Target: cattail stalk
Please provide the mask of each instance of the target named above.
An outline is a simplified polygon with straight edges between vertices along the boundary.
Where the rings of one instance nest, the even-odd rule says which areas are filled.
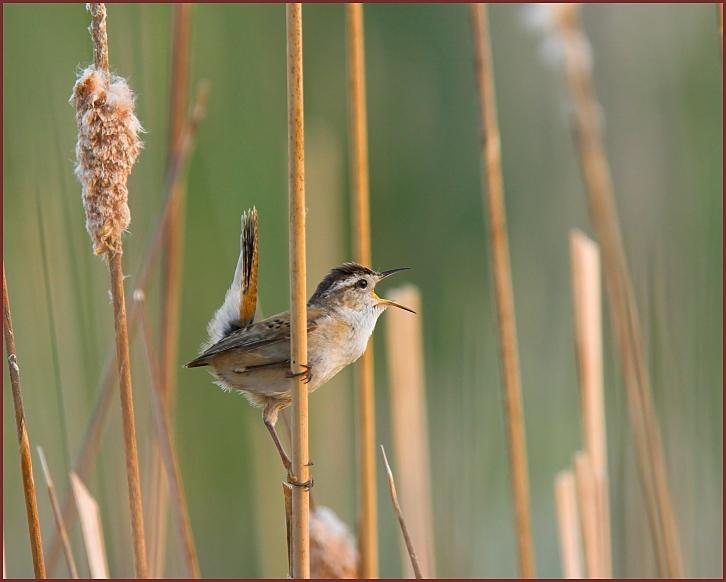
[[[554,20],[563,51],[566,82],[572,107],[573,126],[589,203],[590,215],[601,247],[610,317],[620,355],[644,494],[659,569],[661,576],[677,578],[683,577],[684,570],[677,525],[668,482],[665,457],[662,445],[659,425],[654,408],[647,365],[644,357],[639,319],[616,210],[614,190],[610,169],[603,143],[599,105],[594,89],[588,49],[589,44],[581,26],[578,7],[572,4],[554,6]]]
[[[186,203],[186,190],[184,180],[181,176],[170,193],[170,212],[165,231],[165,244],[161,282],[162,298],[160,381],[163,398],[171,413],[169,419],[172,426],[178,364],[177,359],[182,268],[184,214]],[[183,133],[186,120],[188,92],[190,24],[191,4],[179,3],[173,6],[172,74],[170,94],[170,127],[168,165],[173,163],[182,144]],[[155,478],[152,482],[153,513],[150,540],[150,568],[155,577],[163,577],[165,559],[168,503],[166,475],[162,469],[162,461],[159,449],[155,447],[153,461]]]
[[[5,272],[5,267],[3,261],[3,327],[5,343],[18,438],[23,488],[34,572],[36,578],[46,578],[46,570],[44,561],[42,539],[39,521],[36,492],[33,476],[32,461],[23,405],[20,375],[20,369],[18,364],[8,291]]]
[[[87,4],[92,17],[91,29],[94,51],[94,65],[86,69],[75,83],[73,99],[77,110],[78,140],[76,151],[78,163],[76,171],[82,185],[87,229],[93,241],[95,253],[105,255],[109,267],[116,339],[116,351],[120,391],[127,475],[136,575],[140,578],[148,578],[148,572],[135,425],[122,262],[123,247],[121,234],[130,222],[128,199],[127,180],[141,147],[138,137],[140,125],[133,112],[133,96],[125,81],[118,77],[111,77],[109,70],[105,4]]]
[[[192,147],[194,135],[206,111],[206,102],[209,91],[208,83],[201,83],[197,91],[195,105],[188,119],[183,140],[183,146],[178,153],[168,172],[164,190],[166,203],[158,226],[154,230],[154,238],[148,246],[139,274],[133,278],[138,281],[137,288],[146,289],[152,273],[152,268],[159,256],[166,223],[170,214],[170,194],[176,182],[184,172],[188,162]],[[97,391],[96,401],[83,437],[81,448],[73,463],[73,471],[82,479],[86,479],[94,464],[111,405],[116,378],[115,359],[110,351],[103,370]],[[70,527],[76,515],[73,497],[69,491],[62,504],[62,514],[65,522]],[[60,555],[61,543],[57,535],[50,542],[48,556],[48,567],[52,571]],[[128,328],[131,335],[136,331],[140,313],[137,305],[132,304],[128,314]]]
[[[294,476],[301,484],[309,481],[308,405],[308,389],[303,377],[307,360],[306,260],[305,237],[305,193],[304,148],[303,67],[302,48],[302,4],[286,4],[287,34],[288,135],[289,225],[291,357],[291,373],[297,377],[293,392],[292,461]],[[294,578],[310,578],[309,533],[309,490],[306,486],[294,486],[292,500],[293,516],[292,527],[292,569]]]
[[[396,489],[394,478],[383,445],[379,445],[382,456],[386,472],[390,494],[394,510],[396,514],[408,553],[413,571],[417,579],[423,578],[421,570],[412,540],[404,517],[400,506]]]
[[[598,531],[598,520],[599,512],[597,487],[592,462],[588,453],[580,450],[575,456],[573,463],[574,467],[578,505],[578,512],[584,550],[587,578],[604,578],[601,561],[601,555]]]
[[[165,475],[173,502],[173,515],[182,548],[187,574],[190,578],[200,578],[200,571],[191,526],[187,502],[173,438],[170,430],[169,411],[169,403],[165,401],[161,387],[160,374],[158,367],[159,360],[153,350],[152,335],[148,319],[144,307],[143,292],[137,291],[135,296],[139,298],[137,302],[141,304],[141,319],[142,335],[147,362],[152,380],[151,393],[152,414],[165,470]]]
[[[75,579],[79,578],[76,563],[74,558],[67,531],[63,520],[54,486],[42,447],[38,446],[37,451],[46,482],[49,497],[51,506],[58,533],[62,542],[65,557],[70,576]]]
[[[534,577],[535,570],[529,507],[529,492],[524,413],[522,403],[517,338],[502,175],[500,137],[497,118],[496,100],[486,5],[472,4],[470,8],[475,51],[475,61],[480,100],[482,131],[482,163],[487,185],[487,194],[485,201],[489,222],[501,360],[504,384],[504,396],[517,543],[520,576],[527,578]]]
[[[600,291],[600,269],[599,250],[596,244],[579,231],[572,231],[570,235],[571,262],[576,348],[581,390],[581,412],[584,445],[592,464],[597,507],[592,509],[596,512],[600,576],[611,577],[611,557],[607,453],[607,441],[603,384],[602,338]]]
[[[390,405],[395,457],[399,470],[398,483],[402,496],[406,501],[412,536],[418,549],[422,568],[431,577],[435,576],[433,511],[431,493],[431,481],[425,381],[424,374],[423,335],[421,329],[421,300],[419,290],[411,284],[388,293],[389,298],[412,309],[419,315],[414,316],[401,310],[391,310],[386,327],[386,343],[388,358]],[[406,574],[409,578],[412,574],[409,568]]]
[[[353,245],[356,262],[365,265],[371,265],[368,150],[363,5],[359,3],[350,3],[346,5],[347,25],[347,45],[349,88],[349,116],[352,171]],[[374,367],[372,339],[356,367],[358,391],[358,420],[360,460],[360,521],[359,525],[360,577],[365,578],[375,578],[378,574],[376,459]]]
[[[580,545],[580,535],[575,478],[571,470],[559,472],[555,481],[555,495],[557,512],[562,570],[564,577],[569,579],[582,578],[582,561]]]

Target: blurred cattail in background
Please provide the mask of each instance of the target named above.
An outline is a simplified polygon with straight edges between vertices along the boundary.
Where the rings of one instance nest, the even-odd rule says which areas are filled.
[[[354,537],[344,522],[328,507],[317,505],[310,513],[310,578],[327,579],[348,579],[356,577],[358,565],[358,554]]]

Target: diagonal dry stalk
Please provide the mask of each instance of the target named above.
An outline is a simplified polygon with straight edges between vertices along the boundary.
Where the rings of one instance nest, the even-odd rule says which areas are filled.
[[[3,326],[4,336],[15,416],[16,426],[18,437],[23,487],[34,572],[36,578],[46,578],[46,571],[43,554],[42,540],[38,514],[37,499],[32,469],[32,461],[23,405],[19,364],[18,366],[10,305],[5,272],[5,267],[3,261]]]
[[[295,477],[301,484],[309,481],[308,406],[308,390],[303,378],[304,367],[307,363],[307,335],[305,215],[304,128],[302,31],[302,4],[286,4],[288,113],[288,171],[289,193],[289,246],[290,280],[291,372],[298,378],[293,391],[292,462]],[[297,485],[293,488],[292,503],[292,573],[295,578],[310,578],[309,533],[309,487]]]
[[[639,462],[639,468],[660,574],[667,577],[683,577],[683,563],[676,520],[668,483],[666,464],[657,417],[654,408],[648,371],[644,355],[638,314],[617,215],[614,191],[609,164],[604,148],[600,120],[600,106],[595,93],[588,51],[589,44],[580,24],[579,11],[576,5],[568,4],[555,7],[555,23],[563,50],[566,83],[572,107],[573,125],[585,184],[588,195],[591,219],[596,230],[602,253],[609,310],[623,371],[631,420]]]
[[[106,257],[110,273],[118,372],[123,426],[123,432],[136,576],[142,578],[148,577],[148,572],[134,412],[122,263],[123,244],[121,234],[131,220],[128,209],[126,181],[140,149],[137,135],[140,127],[133,113],[133,99],[125,81],[110,76],[109,67],[105,4],[87,4],[92,18],[90,30],[93,43],[94,66],[82,74],[74,88],[74,100],[76,105],[79,135],[77,150],[78,164],[77,173],[82,183],[88,230],[94,241],[95,252]]]
[[[180,177],[170,194],[170,209],[165,231],[165,251],[162,257],[161,285],[162,297],[160,381],[163,396],[171,413],[169,420],[173,427],[173,412],[176,388],[177,359],[182,268],[184,217],[186,202],[186,191],[184,179]],[[173,163],[182,144],[185,121],[186,123],[189,68],[191,4],[180,3],[173,6],[172,76],[170,95],[170,128],[168,166]],[[153,510],[150,531],[150,568],[155,577],[163,576],[165,558],[168,502],[166,484],[159,450],[155,446],[153,459],[152,502]]]
[[[352,199],[355,260],[360,264],[371,265],[368,150],[363,5],[358,3],[350,3],[346,5],[347,25],[347,48],[349,87],[350,144],[352,165]],[[378,576],[377,504],[376,482],[374,365],[372,340],[369,340],[367,348],[357,365],[360,466],[360,494],[361,498],[359,536],[360,562],[360,577],[373,578]]]
[[[46,482],[48,492],[51,506],[58,533],[62,542],[65,557],[70,576],[75,579],[79,578],[76,563],[74,558],[67,531],[60,510],[60,508],[54,486],[42,447],[38,446],[37,451]]]
[[[166,201],[159,224],[144,256],[144,261],[135,279],[139,289],[146,289],[152,274],[152,268],[159,255],[167,221],[170,214],[170,193],[182,175],[188,163],[196,131],[205,114],[209,87],[205,81],[198,86],[194,107],[186,123],[182,145],[168,171],[164,189]],[[113,353],[109,352],[97,390],[97,398],[83,437],[81,448],[73,463],[73,471],[82,479],[86,479],[94,463],[108,416],[116,378]],[[62,504],[62,516],[69,527],[76,515],[73,497],[69,491]],[[52,571],[60,555],[61,543],[57,534],[50,542],[48,554],[48,567]],[[133,303],[128,313],[128,327],[131,334],[135,331],[139,318],[139,309]]]
[[[504,394],[511,473],[511,483],[514,506],[520,576],[527,578],[534,577],[535,571],[529,507],[529,489],[524,416],[522,404],[517,338],[503,186],[500,138],[497,117],[496,100],[486,6],[481,4],[471,4],[470,11],[475,51],[475,60],[480,102],[482,129],[482,163],[487,184],[487,194],[485,201],[488,215],[493,265],[500,351],[504,384]]]
[[[81,528],[89,571],[91,578],[109,578],[109,570],[100,511],[98,504],[83,482],[75,473],[71,472],[70,477],[71,484],[79,515]]]
[[[143,300],[143,292],[138,291],[134,294],[140,306],[142,335],[147,362],[152,379],[151,394],[152,414],[154,421],[161,454],[166,472],[166,476],[173,502],[173,514],[178,533],[182,546],[184,559],[188,576],[192,578],[200,578],[200,571],[191,526],[187,502],[175,447],[170,428],[169,413],[169,405],[165,400],[161,389],[160,374],[157,356],[153,350],[152,335]]]
[[[379,445],[385,467],[391,499],[401,530],[410,559],[412,568],[417,579],[423,578],[421,570],[411,538],[399,502],[393,475],[383,445]]]

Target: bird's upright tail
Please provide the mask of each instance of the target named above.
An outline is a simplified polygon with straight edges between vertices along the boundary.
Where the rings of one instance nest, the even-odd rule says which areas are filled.
[[[240,252],[233,280],[222,305],[216,312],[208,325],[209,338],[204,348],[211,346],[227,336],[230,332],[248,325],[254,321],[257,305],[257,290],[259,249],[258,216],[255,207],[242,213],[241,222]]]

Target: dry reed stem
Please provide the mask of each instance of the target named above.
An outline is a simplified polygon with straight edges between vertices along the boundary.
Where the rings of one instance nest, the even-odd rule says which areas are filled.
[[[654,407],[639,325],[639,320],[617,215],[611,174],[603,143],[600,121],[600,107],[594,90],[588,50],[589,44],[580,23],[577,5],[558,5],[555,9],[555,22],[563,50],[566,81],[572,107],[573,122],[583,175],[589,199],[590,215],[601,246],[609,311],[622,366],[645,499],[660,575],[667,577],[683,577],[683,562],[678,535],[677,524],[669,489],[666,465],[659,427]]]
[[[600,550],[598,530],[598,500],[597,487],[591,460],[587,452],[579,451],[574,458],[574,466],[580,524],[584,549],[587,578],[604,578],[602,566],[600,562]]]
[[[555,496],[556,500],[562,571],[564,577],[570,579],[583,578],[582,565],[582,558],[580,544],[580,534],[575,477],[570,469],[559,473],[555,480]]]
[[[288,568],[288,577],[293,578],[292,569],[293,566],[292,561],[292,486],[288,483],[282,482],[284,503],[285,512],[286,534]]]
[[[81,74],[74,87],[73,99],[77,111],[78,140],[76,148],[77,164],[76,173],[82,185],[87,230],[93,239],[95,253],[105,255],[110,272],[117,360],[130,510],[136,574],[140,578],[148,578],[148,571],[135,425],[122,264],[123,245],[121,235],[130,222],[127,180],[141,148],[138,138],[140,125],[133,113],[133,97],[125,81],[118,77],[111,77],[109,70],[105,4],[98,3],[86,5],[92,17],[91,32],[94,49],[94,64]]]
[[[144,256],[144,261],[138,275],[134,279],[138,281],[137,287],[142,289],[146,288],[152,274],[151,268],[159,255],[166,223],[170,214],[170,194],[176,182],[183,173],[188,162],[194,135],[206,111],[206,105],[209,89],[207,82],[201,82],[198,88],[194,107],[188,119],[182,146],[168,172],[164,189],[166,201],[159,224],[154,231],[155,235]],[[82,479],[87,478],[96,457],[112,400],[116,377],[115,358],[111,351],[105,363],[97,391],[98,395],[83,438],[81,448],[73,464],[73,471]],[[62,516],[69,527],[76,514],[74,500],[70,491],[62,503]],[[51,541],[48,554],[48,567],[52,571],[60,554],[61,547],[60,538],[56,535]],[[139,309],[133,303],[128,313],[128,326],[130,333],[134,333],[139,317]]]
[[[136,292],[135,297],[140,305],[142,334],[144,349],[152,381],[150,389],[151,395],[152,412],[160,450],[165,470],[165,474],[173,502],[173,516],[181,544],[187,575],[191,578],[200,578],[200,570],[194,542],[187,502],[174,442],[170,428],[170,420],[169,403],[165,401],[162,390],[158,365],[159,360],[153,350],[152,335],[144,305],[143,292]]]
[[[489,222],[501,360],[504,385],[505,412],[508,440],[520,576],[527,578],[534,577],[535,570],[529,507],[529,492],[524,413],[523,414],[516,328],[502,175],[500,136],[498,127],[494,78],[488,29],[486,4],[471,4],[470,10],[475,50],[475,61],[480,101],[482,129],[482,162],[487,184],[487,195],[485,201]]]
[[[412,568],[417,579],[423,578],[413,543],[410,536],[399,502],[393,475],[384,448],[381,444],[380,449],[385,467],[391,499],[397,517],[407,550]]]
[[[23,405],[20,375],[20,370],[17,360],[16,346],[6,278],[5,268],[3,260],[3,327],[5,344],[18,438],[23,489],[34,572],[36,578],[46,578],[46,571],[43,553],[42,539],[39,521],[36,492],[33,478],[32,461]]]
[[[288,135],[289,227],[290,299],[291,349],[291,373],[299,375],[293,391],[292,461],[294,477],[302,483],[309,481],[308,404],[308,389],[302,374],[307,364],[307,335],[305,215],[304,130],[302,28],[302,4],[286,4],[287,36]],[[292,548],[293,578],[310,578],[309,515],[309,488],[296,485],[293,490],[293,523]]]
[[[162,297],[160,382],[163,396],[171,412],[169,420],[172,426],[174,421],[173,408],[177,377],[177,361],[182,268],[184,216],[186,201],[186,190],[184,181],[181,177],[170,194],[170,214],[166,226],[161,285]],[[189,70],[189,49],[191,4],[179,3],[173,6],[172,76],[170,94],[170,128],[168,164],[172,163],[180,146],[186,120]],[[154,448],[154,461],[156,478],[152,483],[153,508],[150,542],[150,568],[154,577],[163,577],[166,543],[168,499],[164,473],[161,468],[162,461],[159,450]]]
[[[349,87],[349,115],[352,173],[353,244],[356,262],[365,265],[371,265],[368,151],[364,33],[363,14],[363,4],[349,2],[346,6],[347,28],[347,48]],[[359,526],[360,576],[364,578],[376,578],[378,573],[376,459],[374,367],[372,339],[356,367],[358,391],[358,414],[360,461],[360,518]]]
[[[421,568],[431,577],[435,577],[434,542],[434,529],[431,490],[431,481],[423,347],[421,324],[421,300],[419,290],[411,284],[388,293],[389,298],[414,310],[419,316],[414,316],[401,310],[390,310],[386,324],[386,342],[388,358],[390,405],[395,457],[399,470],[398,486],[409,509],[408,521],[414,542],[420,553]],[[413,573],[406,563],[406,576],[410,578]],[[407,552],[402,545],[402,552]]]
[[[71,473],[70,477],[73,492],[77,505],[88,563],[91,578],[99,578],[104,579],[109,578],[109,572],[101,519],[98,504],[81,480],[75,473]]]
[[[579,231],[573,230],[570,234],[571,265],[577,359],[580,379],[583,439],[584,445],[592,463],[598,504],[596,516],[598,537],[599,557],[598,561],[602,568],[600,574],[604,577],[611,577],[611,556],[606,425],[603,385],[602,340],[600,289],[600,262],[598,245]]]
[[[63,545],[64,554],[70,577],[75,579],[79,578],[77,567],[66,528],[61,514],[59,505],[54,486],[42,447],[38,446],[37,451],[46,482],[51,507],[58,532]]]

